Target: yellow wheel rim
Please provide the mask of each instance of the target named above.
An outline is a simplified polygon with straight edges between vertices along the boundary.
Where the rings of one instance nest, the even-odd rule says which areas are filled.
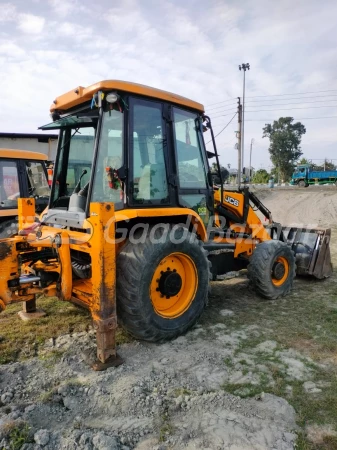
[[[198,286],[198,277],[196,268],[192,259],[184,253],[174,252],[161,260],[154,273],[150,286],[150,298],[155,311],[159,315],[163,317],[172,319],[181,316],[189,308],[195,297]]]
[[[287,279],[289,274],[289,263],[287,259],[283,257],[279,257],[275,260],[274,264],[281,264],[280,268],[282,269],[283,275],[281,276],[275,277],[275,275],[273,276],[274,269],[272,272],[272,282],[276,287],[282,286]]]

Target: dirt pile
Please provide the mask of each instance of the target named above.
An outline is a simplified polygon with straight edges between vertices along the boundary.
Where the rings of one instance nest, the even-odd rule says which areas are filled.
[[[320,186],[310,186],[310,187],[302,189],[296,187],[292,188],[257,189],[255,193],[271,212],[274,220],[285,226],[290,225],[337,227],[337,186],[328,187]]]

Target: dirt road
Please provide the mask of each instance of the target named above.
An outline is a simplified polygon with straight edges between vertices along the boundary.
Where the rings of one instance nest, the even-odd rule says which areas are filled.
[[[295,441],[300,449],[301,437],[306,433],[318,448],[336,432],[328,408],[325,416],[321,411],[319,425],[306,413],[319,400],[324,407],[334,394],[328,373],[336,369],[332,343],[326,340],[332,310],[337,311],[336,275],[331,279],[321,283],[297,279],[293,293],[285,299],[271,302],[263,300],[251,292],[245,276],[214,282],[208,306],[199,324],[185,335],[171,342],[160,345],[132,342],[121,345],[118,351],[125,362],[122,366],[99,373],[90,371],[87,364],[89,349],[94,349],[94,335],[92,330],[59,337],[39,346],[35,357],[0,366],[0,449],[94,450],[135,449],[141,450],[188,449],[286,450],[294,448]],[[259,194],[278,221],[336,224],[336,192],[324,191],[310,193],[310,189],[293,191],[263,190]],[[334,234],[333,257],[337,259],[337,242]],[[309,342],[317,353],[317,358],[310,349]],[[323,349],[320,342],[328,344]]]

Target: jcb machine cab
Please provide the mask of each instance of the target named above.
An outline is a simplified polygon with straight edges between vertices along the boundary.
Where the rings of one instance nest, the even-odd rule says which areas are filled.
[[[102,81],[87,88],[79,87],[57,98],[51,108],[53,123],[43,126],[43,130],[60,129],[60,135],[49,208],[40,225],[31,222],[34,206],[32,200],[21,200],[20,236],[2,242],[1,254],[8,266],[0,275],[1,293],[0,307],[14,301],[32,301],[39,292],[83,305],[90,309],[97,334],[97,361],[94,368],[99,369],[119,363],[115,347],[115,329],[118,321],[137,338],[152,341],[171,339],[184,332],[196,322],[206,305],[209,279],[219,274],[246,267],[253,286],[263,297],[276,298],[290,292],[295,274],[295,252],[299,257],[303,273],[312,273],[319,277],[328,276],[331,270],[329,247],[329,230],[314,230],[284,229],[272,221],[271,214],[252,193],[245,189],[224,192],[222,182],[218,188],[213,186],[208,158],[215,157],[219,165],[210,119],[205,114],[201,104],[167,92],[136,84],[118,81]],[[215,153],[206,152],[203,133],[207,129],[211,131]],[[81,173],[68,169],[81,163]],[[317,273],[317,261],[325,268]],[[266,228],[260,217],[269,220]]]
[[[47,156],[37,152],[13,149],[0,149],[0,239],[5,238],[17,233],[18,199],[25,198],[34,197],[35,201],[36,213],[40,213],[48,206],[50,191],[47,179],[47,173],[45,163]]]

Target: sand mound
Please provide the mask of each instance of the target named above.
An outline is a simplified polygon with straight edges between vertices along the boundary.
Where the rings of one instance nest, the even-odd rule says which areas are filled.
[[[279,222],[283,225],[295,225],[337,227],[337,188],[333,187],[327,187],[325,188],[312,186],[305,189],[292,188],[284,189],[262,189],[255,192],[260,199],[272,213],[274,221]]]

